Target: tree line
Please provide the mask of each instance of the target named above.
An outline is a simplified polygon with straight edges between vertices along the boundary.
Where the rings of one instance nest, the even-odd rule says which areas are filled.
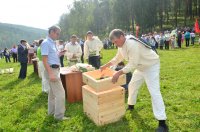
[[[81,36],[85,35],[86,31],[91,30],[96,34],[105,36],[108,35],[109,31],[115,28],[120,28],[126,31],[130,31],[134,32],[137,23],[140,27],[140,32],[149,32],[155,30],[165,30],[179,27],[193,26],[194,22],[194,18],[198,18],[200,15],[200,0],[81,0],[79,1],[74,1],[73,6],[68,6],[66,10],[69,10],[69,12],[61,16],[59,23],[62,29],[62,38],[69,38],[69,36],[73,34],[77,34]]]

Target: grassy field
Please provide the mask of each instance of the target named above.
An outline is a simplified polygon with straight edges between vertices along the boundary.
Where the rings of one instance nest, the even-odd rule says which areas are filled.
[[[71,119],[67,121],[60,122],[55,120],[51,117],[47,116],[47,95],[41,92],[41,80],[34,74],[32,65],[28,65],[28,74],[26,80],[18,80],[19,64],[14,64],[12,63],[6,64],[4,60],[0,60],[0,68],[14,67],[15,70],[14,74],[8,74],[0,75],[0,132],[5,131],[40,131],[49,132],[58,131],[75,132],[79,131],[90,132],[143,132],[149,132],[154,131],[157,126],[157,122],[153,115],[150,96],[148,91],[145,85],[142,86],[138,96],[138,101],[135,110],[132,112],[127,112],[124,118],[115,123],[107,125],[98,128],[93,122],[84,115],[83,111],[82,102],[71,104],[66,103],[67,110],[65,115],[69,115]],[[167,122],[171,132],[181,131],[188,132],[200,132],[200,46],[197,45],[192,47],[167,51],[158,51],[161,59],[161,90],[166,106],[166,110],[168,118]],[[105,63],[115,55],[116,50],[103,50],[103,58],[102,62]]]

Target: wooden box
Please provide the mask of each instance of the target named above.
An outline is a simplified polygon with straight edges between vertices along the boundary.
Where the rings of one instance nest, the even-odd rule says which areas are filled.
[[[112,78],[113,74],[117,71],[114,71],[110,69],[107,69],[101,72],[100,70],[96,70],[88,72],[83,73],[83,80],[84,84],[91,86],[96,92],[99,92],[111,89],[114,87],[126,84],[126,75],[121,75],[119,78],[117,83],[113,84],[112,82]],[[106,78],[101,80],[96,80],[103,76],[108,78]]]
[[[72,103],[82,101],[82,88],[83,84],[82,77],[82,73],[80,72],[74,72],[67,68],[66,67],[62,67],[60,71],[61,80],[64,88],[65,90],[66,98],[68,103]]]
[[[89,118],[95,122],[95,124],[99,126],[115,122],[121,119],[125,114],[125,99],[124,88],[118,86],[106,91],[102,92],[95,92],[94,89],[87,85],[84,85],[82,88],[83,100],[83,104],[84,112]]]

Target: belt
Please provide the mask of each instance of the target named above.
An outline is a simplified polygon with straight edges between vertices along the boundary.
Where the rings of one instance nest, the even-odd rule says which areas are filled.
[[[56,69],[60,67],[60,65],[55,64],[51,64],[53,65],[50,65],[50,67]]]

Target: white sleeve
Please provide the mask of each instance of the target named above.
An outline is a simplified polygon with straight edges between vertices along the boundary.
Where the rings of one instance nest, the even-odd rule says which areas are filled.
[[[138,44],[134,44],[130,46],[129,45],[128,52],[128,56],[129,60],[128,58],[128,64],[121,70],[125,73],[128,73],[134,70],[138,64],[139,62],[139,45]]]
[[[87,59],[88,59],[89,55],[89,48],[87,44],[87,41],[85,41],[84,46],[84,58]]]
[[[69,49],[67,44],[65,47],[66,52],[65,55],[67,58],[67,59],[71,59],[73,57],[73,53],[71,53],[70,54]]]

